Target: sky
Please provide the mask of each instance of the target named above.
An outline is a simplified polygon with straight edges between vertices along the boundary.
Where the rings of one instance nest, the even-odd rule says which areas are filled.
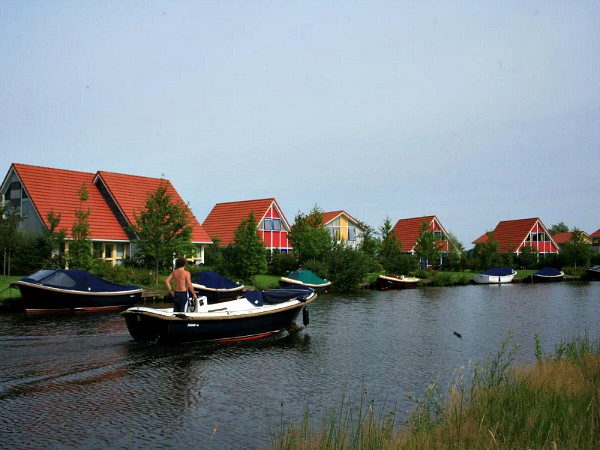
[[[343,210],[378,231],[388,217],[393,225],[399,219],[433,215],[466,247],[502,220],[539,217],[547,227],[562,222],[590,233],[600,229],[600,1],[379,1],[256,1],[0,0],[0,171],[3,178],[13,162],[86,172],[107,171],[169,179],[202,224],[216,203],[275,197],[291,224],[298,213],[307,214],[316,206],[323,211]]]

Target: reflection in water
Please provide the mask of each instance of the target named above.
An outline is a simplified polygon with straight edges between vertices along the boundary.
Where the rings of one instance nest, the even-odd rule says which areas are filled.
[[[2,446],[41,448],[87,447],[134,448],[256,448],[270,445],[269,426],[291,416],[299,420],[306,409],[318,424],[326,412],[340,402],[345,392],[351,395],[365,389],[378,404],[390,405],[401,417],[412,406],[403,394],[407,392],[422,393],[432,377],[445,387],[455,368],[486,358],[489,353],[497,351],[512,331],[520,362],[534,362],[536,332],[547,354],[562,340],[569,340],[588,329],[592,337],[600,336],[600,283],[562,283],[553,285],[472,286],[380,292],[368,291],[352,296],[322,295],[311,307],[311,323],[292,332],[257,341],[226,343],[195,343],[167,346],[133,342],[121,317],[116,312],[39,315],[11,314],[0,315],[0,397]]]

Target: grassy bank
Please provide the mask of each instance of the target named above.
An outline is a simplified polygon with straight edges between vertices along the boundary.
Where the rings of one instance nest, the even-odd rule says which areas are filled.
[[[542,356],[537,342],[537,365],[526,367],[513,365],[515,348],[510,348],[510,340],[506,341],[501,350],[482,363],[456,371],[454,381],[444,395],[437,383],[431,383],[421,399],[415,399],[415,407],[402,427],[395,427],[396,411],[387,412],[384,407],[378,408],[361,393],[353,400],[344,399],[341,406],[326,413],[320,425],[312,424],[308,411],[300,420],[287,423],[282,422],[271,428],[274,449],[385,449],[494,448],[506,449],[521,448],[600,448],[600,340],[591,342],[587,334],[581,339],[558,345],[554,355]]]

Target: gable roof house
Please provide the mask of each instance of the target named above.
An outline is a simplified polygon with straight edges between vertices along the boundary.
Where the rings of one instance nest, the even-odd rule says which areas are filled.
[[[52,212],[61,216],[59,227],[66,230],[65,250],[68,251],[69,242],[73,239],[71,229],[76,219],[75,212],[81,207],[89,210],[90,239],[102,258],[116,265],[121,264],[123,260],[135,254],[137,237],[130,229],[131,225],[136,223],[134,213],[138,213],[145,205],[147,195],[155,191],[162,183],[166,183],[167,191],[175,202],[184,202],[168,180],[100,171],[95,173],[74,171],[13,163],[0,187],[1,200],[10,203],[13,209],[21,217],[20,228],[37,235],[49,228],[48,214]],[[188,216],[192,230],[192,243],[198,252],[194,257],[197,262],[204,262],[204,246],[213,243],[189,209]],[[88,188],[88,200],[81,206],[78,191],[84,183]]]
[[[428,231],[433,231],[435,235],[439,250],[443,253],[448,253],[450,248],[447,232],[437,217],[433,215],[398,220],[393,229],[396,238],[401,245],[401,250],[406,253],[415,254],[417,241],[419,238],[424,224],[426,224]],[[440,259],[440,264],[443,262]]]
[[[593,233],[588,236],[591,238],[592,247],[595,253],[600,253],[600,228]]]
[[[564,245],[570,242],[572,238],[572,232],[560,232],[553,235],[552,234],[552,238],[556,243],[561,250]],[[585,241],[591,245],[592,243],[592,239],[586,232],[582,232],[582,236]]]
[[[340,211],[324,212],[323,215],[323,225],[329,233],[333,241],[338,243],[345,242],[353,248],[356,248],[360,245],[364,231],[360,226],[358,221],[350,215],[341,209]]]
[[[559,247],[550,234],[547,228],[539,218],[527,218],[529,219],[508,220],[499,222],[496,227],[491,233],[493,239],[499,243],[498,253],[515,253],[519,255],[525,247],[530,247],[538,252],[538,254],[559,254]],[[485,233],[473,242],[473,244],[484,243],[488,242],[488,234]]]
[[[215,205],[203,223],[203,228],[211,238],[219,238],[219,246],[224,247],[234,243],[235,232],[242,222],[247,219],[252,212],[257,222],[257,232],[267,248],[272,252],[276,250],[286,253],[293,249],[288,239],[290,225],[275,198],[262,199],[220,203]]]

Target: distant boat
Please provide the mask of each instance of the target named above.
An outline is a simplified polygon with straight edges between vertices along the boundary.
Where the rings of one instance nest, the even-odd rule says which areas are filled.
[[[192,285],[197,295],[202,296],[206,296],[209,304],[236,299],[241,296],[245,287],[243,284],[239,284],[213,271],[202,271],[191,274]]]
[[[319,277],[309,270],[304,269],[300,269],[290,273],[290,274],[285,277],[281,277],[279,281],[280,286],[287,287],[302,286],[312,288],[318,293],[325,293],[331,284],[331,282],[325,279]]]
[[[586,277],[587,279],[596,280],[600,280],[600,265],[595,265],[588,269],[587,268]]]
[[[552,267],[545,267],[533,274],[531,278],[533,282],[537,283],[541,283],[554,282],[564,281],[564,272]]]
[[[24,304],[26,312],[47,312],[77,310],[97,310],[114,309],[132,306],[141,296],[143,289],[134,285],[124,285],[116,284],[95,276],[84,270],[76,270],[42,269],[35,273],[12,283],[19,288]]]
[[[382,291],[390,290],[407,289],[411,289],[416,287],[420,279],[416,277],[409,277],[402,275],[400,276],[392,274],[388,274],[384,275],[379,275],[376,281],[375,286],[376,289]]]
[[[487,270],[480,274],[474,276],[474,282],[478,284],[498,284],[511,283],[514,277],[517,273],[513,268],[507,267],[496,267]]]
[[[191,308],[185,312],[173,312],[173,308],[159,309],[143,307],[132,307],[121,313],[124,317],[130,334],[135,340],[165,343],[201,341],[237,341],[263,338],[292,328],[300,312],[302,312],[304,325],[308,325],[309,319],[307,305],[316,299],[317,295],[312,289],[300,288],[296,289],[275,289],[260,291],[246,291],[243,297],[215,305],[209,305],[202,296],[191,304]]]

